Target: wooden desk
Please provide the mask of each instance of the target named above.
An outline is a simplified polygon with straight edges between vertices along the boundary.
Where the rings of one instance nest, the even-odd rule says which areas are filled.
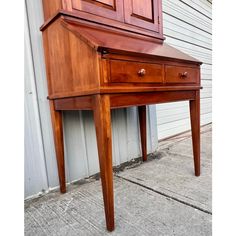
[[[159,38],[155,38],[101,25],[75,17],[70,13],[61,11],[42,26],[47,72],[48,87],[56,153],[60,185],[60,189],[62,193],[66,192],[63,140],[62,117],[62,111],[71,110],[93,110],[95,123],[103,194],[107,229],[110,231],[114,230],[114,213],[112,159],[111,124],[111,109],[134,106],[138,106],[140,125],[141,141],[143,161],[147,161],[146,138],[146,105],[176,101],[189,100],[190,108],[195,172],[196,177],[200,175],[200,97],[199,93],[200,87],[200,66],[201,62],[161,42]]]

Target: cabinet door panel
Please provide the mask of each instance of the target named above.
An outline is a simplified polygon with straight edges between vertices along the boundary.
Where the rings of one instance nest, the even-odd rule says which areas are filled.
[[[158,4],[159,0],[124,0],[125,12],[125,22],[129,24],[135,25],[140,27],[159,32],[159,19],[160,3]]]
[[[147,21],[153,21],[153,1],[139,0],[132,0],[132,5],[133,7],[132,11],[133,9],[132,15],[135,17],[143,19]]]
[[[73,10],[77,10],[86,12],[90,13],[104,17],[124,22],[123,5],[123,0],[72,0],[72,6]]]

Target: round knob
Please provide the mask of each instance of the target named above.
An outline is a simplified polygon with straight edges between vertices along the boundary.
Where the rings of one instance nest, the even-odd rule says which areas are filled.
[[[180,77],[183,79],[187,78],[188,73],[186,72],[182,72],[184,73],[180,73]]]
[[[142,70],[141,68],[138,72],[138,75],[142,77],[143,76],[146,74],[146,70],[142,68]]]

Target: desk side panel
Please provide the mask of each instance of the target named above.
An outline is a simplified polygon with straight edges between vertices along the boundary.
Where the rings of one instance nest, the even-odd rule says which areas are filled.
[[[71,92],[81,92],[89,90],[96,89],[99,87],[99,78],[100,74],[99,69],[99,58],[97,52],[87,44],[71,32],[62,26],[62,20],[58,19],[48,27],[44,30],[43,35],[44,43],[45,59],[47,71],[47,75],[49,95],[50,96],[63,94]]]

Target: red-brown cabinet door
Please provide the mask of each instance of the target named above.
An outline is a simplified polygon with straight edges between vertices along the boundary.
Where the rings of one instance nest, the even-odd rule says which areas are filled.
[[[123,5],[123,0],[72,0],[72,9],[90,13],[104,17],[120,21],[124,22]]]
[[[161,9],[161,1],[159,0],[124,0],[124,6],[125,22],[129,24],[137,26],[154,31],[159,32],[160,27],[159,24],[160,19],[159,18],[160,13]]]

